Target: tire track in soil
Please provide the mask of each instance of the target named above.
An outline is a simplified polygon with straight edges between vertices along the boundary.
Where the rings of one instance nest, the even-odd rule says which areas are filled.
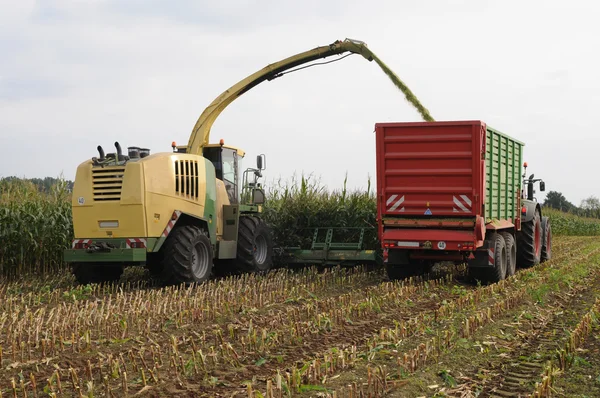
[[[267,377],[271,376],[279,370],[285,370],[293,364],[300,364],[311,359],[322,357],[330,348],[354,345],[360,346],[375,333],[383,327],[392,325],[394,319],[401,322],[432,311],[440,305],[442,298],[434,299],[424,299],[422,295],[416,297],[415,305],[409,312],[401,311],[384,313],[377,317],[366,317],[359,320],[353,325],[343,325],[338,329],[325,334],[320,333],[307,336],[303,341],[302,346],[280,346],[279,353],[284,353],[286,366],[268,364],[261,366],[248,365],[247,369],[257,380],[263,382]],[[562,251],[552,259],[555,263],[565,260],[585,247],[590,245],[588,241],[561,245]],[[225,392],[232,392],[231,388],[218,389],[210,390],[217,396],[225,396]],[[455,284],[461,284],[468,292],[482,287],[472,285],[465,285],[458,281],[454,281]],[[540,270],[546,268],[549,263],[538,266]],[[517,272],[526,272],[531,269],[525,268]],[[451,300],[458,298],[444,297]]]
[[[541,323],[535,324],[531,323],[526,331],[521,330],[522,339],[519,345],[520,349],[513,353],[511,357],[489,369],[489,374],[495,374],[484,386],[479,396],[495,398],[512,398],[529,397],[534,390],[536,382],[540,381],[544,370],[544,365],[553,355],[555,350],[563,347],[568,336],[569,331],[594,304],[597,294],[600,289],[600,273],[596,270],[592,282],[583,286],[581,290],[561,294],[557,292],[544,307],[552,309],[548,318],[541,318]]]

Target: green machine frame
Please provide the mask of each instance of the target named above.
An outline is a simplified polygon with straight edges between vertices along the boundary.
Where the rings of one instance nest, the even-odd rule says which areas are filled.
[[[351,263],[363,262],[366,263],[377,263],[381,256],[377,250],[368,250],[364,249],[364,239],[365,231],[371,228],[322,227],[314,228],[312,243],[309,249],[300,247],[283,247],[282,261],[287,264],[306,264],[335,265],[346,262]],[[334,230],[348,230],[350,229],[359,230],[359,237],[358,242],[343,243],[333,241]],[[321,231],[326,231],[323,239]]]

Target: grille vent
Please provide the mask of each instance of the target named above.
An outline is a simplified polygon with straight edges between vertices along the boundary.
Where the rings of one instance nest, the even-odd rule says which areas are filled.
[[[94,201],[116,201],[120,200],[125,167],[106,167],[104,168],[96,168],[92,169],[92,180]]]
[[[178,195],[191,199],[198,200],[198,162],[193,160],[176,160],[174,165],[175,167],[175,190]]]

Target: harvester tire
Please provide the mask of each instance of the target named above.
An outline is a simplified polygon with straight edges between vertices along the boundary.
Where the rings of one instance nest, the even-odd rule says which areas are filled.
[[[273,267],[273,243],[270,229],[261,218],[253,216],[241,216],[239,222],[237,256],[235,263],[237,271],[248,273],[258,273],[263,274],[268,272]]]
[[[536,265],[540,263],[542,250],[542,241],[543,233],[541,219],[539,211],[536,209],[533,220],[522,224],[521,232],[518,234],[517,243],[517,264],[519,267],[528,268]]]
[[[494,263],[493,267],[481,268],[482,282],[491,283],[496,283],[501,280],[505,279],[507,271],[507,258],[506,241],[502,234],[496,233],[491,243],[494,250],[493,255]]]
[[[505,232],[501,232],[502,236],[504,237],[506,249],[507,256],[506,267],[506,277],[513,276],[516,272],[517,251],[514,237],[511,233]]]
[[[185,225],[174,229],[169,235],[162,248],[164,257],[163,266],[160,277],[165,284],[170,285],[201,283],[209,279],[211,275],[213,264],[213,248],[210,240],[206,232],[195,226]]]
[[[543,233],[542,242],[542,246],[540,262],[544,262],[552,258],[552,235],[550,219],[545,216],[542,219],[542,227]]]
[[[78,283],[84,285],[96,283],[101,284],[114,282],[119,280],[123,272],[123,268],[121,266],[107,265],[100,265],[89,263],[74,263],[72,267],[72,272]]]

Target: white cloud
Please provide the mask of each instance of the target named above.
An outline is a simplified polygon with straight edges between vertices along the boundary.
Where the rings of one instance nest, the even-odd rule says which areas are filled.
[[[217,95],[241,79],[268,64],[305,50],[347,37],[363,40],[397,73],[438,120],[480,119],[526,143],[525,153],[532,171],[546,180],[548,190],[559,190],[574,203],[591,194],[600,195],[600,188],[575,177],[598,169],[595,148],[599,143],[591,118],[600,104],[597,47],[599,34],[594,18],[598,6],[591,2],[573,1],[567,7],[557,1],[516,2],[455,1],[449,2],[328,2],[234,1],[230,2],[104,1],[0,1],[0,50],[3,54],[0,72],[0,175],[55,176],[61,172],[73,179],[77,164],[94,154],[98,143],[112,149],[112,142],[149,147],[154,151],[168,151],[172,140],[185,144],[199,114]],[[248,150],[247,166],[259,152],[268,154],[267,182],[280,176],[287,179],[296,171],[314,172],[334,188],[340,186],[348,170],[350,187],[366,186],[367,176],[375,177],[374,123],[382,121],[415,121],[420,117],[377,66],[355,55],[336,63],[303,70],[257,86],[229,106],[214,124],[211,140],[223,139]]]

